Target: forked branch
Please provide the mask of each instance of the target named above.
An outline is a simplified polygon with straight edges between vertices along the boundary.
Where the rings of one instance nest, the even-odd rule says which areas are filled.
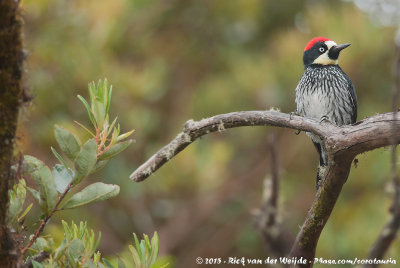
[[[244,111],[218,115],[198,121],[189,120],[185,125],[183,131],[172,141],[161,149],[135,171],[130,178],[138,182],[147,178],[159,168],[198,138],[212,132],[222,131],[231,128],[246,126],[271,126],[295,129],[314,133],[324,139],[329,158],[328,166],[325,172],[322,185],[318,191],[301,229],[297,236],[290,253],[291,257],[303,257],[308,261],[300,266],[311,267],[319,237],[331,213],[343,186],[347,179],[354,157],[358,154],[381,147],[398,143],[400,139],[400,115],[396,113],[380,114],[363,120],[351,126],[340,127],[301,117],[273,111]]]

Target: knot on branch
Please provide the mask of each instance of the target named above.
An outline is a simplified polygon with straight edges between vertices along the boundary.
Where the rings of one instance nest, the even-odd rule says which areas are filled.
[[[189,119],[184,125],[183,132],[187,134],[189,134],[191,130],[192,130],[194,125],[195,125],[195,121],[193,119]]]

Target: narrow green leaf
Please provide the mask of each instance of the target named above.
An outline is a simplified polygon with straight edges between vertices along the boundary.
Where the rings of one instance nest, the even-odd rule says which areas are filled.
[[[63,193],[72,180],[72,171],[70,170],[68,171],[63,165],[57,164],[53,167],[52,171],[54,178],[56,188],[59,193]]]
[[[97,159],[96,147],[97,147],[96,143],[94,139],[91,139],[85,143],[76,159],[75,164],[74,184],[76,184],[80,182],[88,176],[92,170],[96,163]]]
[[[156,261],[159,251],[159,238],[157,232],[154,232],[154,234],[151,240],[151,254],[149,259],[150,261],[150,266],[152,266]]]
[[[67,241],[69,244],[71,237],[72,239],[71,234],[71,229],[69,227],[67,222],[63,220],[62,221],[63,228],[64,230],[64,234]]]
[[[110,105],[111,101],[112,91],[112,86],[111,84],[108,94],[107,103],[106,110],[106,114],[110,113],[109,112]]]
[[[101,238],[101,232],[99,232],[98,237],[96,241],[96,242],[93,247],[93,251],[95,251],[97,248],[100,242]]]
[[[73,121],[85,130],[93,137],[95,137],[95,134],[87,128],[82,124],[77,121]]]
[[[114,268],[114,267],[107,259],[103,258],[102,259],[102,260],[106,266],[108,268]]]
[[[146,247],[147,248],[151,249],[149,248],[151,248],[149,237],[145,234],[143,234],[144,239]]]
[[[109,129],[107,133],[107,135],[108,137],[114,127],[118,117],[116,117],[113,121],[109,127]]]
[[[57,190],[56,189],[54,179],[49,167],[43,164],[39,169],[32,173],[32,177],[39,186],[39,191],[42,211],[46,214],[50,212],[55,206],[57,202],[58,198]]]
[[[55,134],[56,140],[60,147],[63,153],[72,161],[74,161],[77,156],[79,152],[81,147],[81,143],[77,137],[66,129],[57,125],[55,125]]]
[[[150,258],[149,258],[151,254],[151,248],[149,239],[147,235],[145,234],[143,234],[144,239],[145,251],[145,259],[144,257],[146,265],[149,266],[150,264]]]
[[[82,96],[79,95],[77,96],[78,98],[83,104],[86,109],[90,120],[94,126],[97,126],[90,108],[89,104],[87,102]]]
[[[130,136],[135,130],[132,130],[128,132],[120,135],[117,137],[117,141],[120,141]]]
[[[94,118],[98,127],[101,129],[103,128],[103,126],[106,114],[105,112],[105,108],[102,102],[96,101],[94,104],[93,108],[92,106]]]
[[[33,203],[31,203],[25,210],[20,216],[19,214],[18,221],[19,223],[27,214],[31,209],[33,205]]]
[[[140,245],[137,235],[134,233],[133,233],[135,245],[136,249],[139,250],[140,249]]]
[[[140,258],[137,251],[136,250],[132,245],[129,245],[129,250],[130,250],[135,263],[136,267],[142,267],[141,259]]]
[[[10,195],[8,211],[9,215],[8,216],[8,220],[9,224],[13,225],[13,224],[17,223],[19,214],[21,213],[26,196],[26,184],[24,179],[21,179],[18,184],[14,184],[13,188],[9,190],[9,197]]]
[[[139,251],[139,255],[141,259],[142,263],[146,263],[146,249],[144,240],[141,240],[140,245]]]
[[[60,162],[65,168],[66,170],[70,171],[70,168],[69,168],[67,163],[66,162],[61,156],[61,155],[52,147],[50,148],[53,153]],[[72,176],[72,171],[70,173]]]
[[[74,208],[85,205],[95,202],[108,199],[117,195],[118,195],[120,188],[118,185],[106,184],[99,182],[90,185],[85,188],[81,191],[72,196],[66,203],[63,207],[65,209],[69,209]]]
[[[116,144],[109,149],[105,152],[99,157],[99,160],[104,160],[109,159],[117,155],[126,149],[133,141],[134,140],[126,140],[128,141],[121,142]]]

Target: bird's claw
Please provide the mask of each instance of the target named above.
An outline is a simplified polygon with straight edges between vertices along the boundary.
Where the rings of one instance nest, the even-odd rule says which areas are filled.
[[[292,111],[294,112],[290,112],[289,117],[290,115],[290,120],[292,120],[292,116],[295,115],[299,116],[298,115],[300,114],[296,111]]]
[[[325,115],[320,118],[320,123],[325,122],[323,121],[330,123],[330,121],[327,116],[326,117]]]

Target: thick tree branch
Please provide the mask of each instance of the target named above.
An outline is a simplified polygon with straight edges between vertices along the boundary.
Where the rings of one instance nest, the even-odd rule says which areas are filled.
[[[297,236],[290,253],[291,257],[302,257],[307,260],[305,264],[298,266],[311,267],[319,237],[334,207],[343,186],[346,181],[350,171],[352,161],[356,155],[367,151],[397,143],[400,139],[400,131],[392,132],[393,128],[400,129],[400,115],[396,113],[380,114],[363,120],[351,126],[337,127],[333,125],[297,116],[293,116],[275,111],[246,111],[219,115],[198,121],[189,120],[185,125],[184,130],[171,142],[160,150],[135,171],[130,178],[136,181],[141,181],[145,179],[164,164],[198,138],[209,133],[242,126],[272,126],[288,128],[311,132],[318,135],[324,140],[329,157],[328,166],[325,171],[322,185],[318,191],[301,229]]]
[[[244,111],[218,115],[198,121],[189,120],[185,124],[183,131],[177,135],[175,139],[161,149],[135,171],[131,174],[130,178],[138,182],[143,180],[150,176],[155,171],[198,138],[212,132],[221,131],[231,128],[246,126],[265,126],[267,125],[287,128],[298,129],[315,133],[321,136],[325,136],[329,134],[329,129],[324,127],[315,121],[297,116],[290,117],[290,115],[273,111]]]
[[[391,126],[392,122],[398,126],[400,125],[399,117],[393,118],[393,113],[382,114],[371,117],[357,123],[356,125],[343,127],[338,127],[325,123],[320,123],[314,120],[298,116],[291,116],[287,114],[274,111],[244,111],[218,115],[198,121],[189,120],[185,125],[183,131],[177,135],[175,139],[161,149],[131,174],[130,178],[138,182],[147,178],[168,161],[193,142],[198,138],[212,132],[221,131],[231,128],[246,126],[272,126],[295,129],[311,132],[318,135],[327,141],[327,146],[331,148],[331,152],[337,154],[342,154],[352,157],[363,152],[391,144]],[[397,134],[399,139],[400,133]]]

